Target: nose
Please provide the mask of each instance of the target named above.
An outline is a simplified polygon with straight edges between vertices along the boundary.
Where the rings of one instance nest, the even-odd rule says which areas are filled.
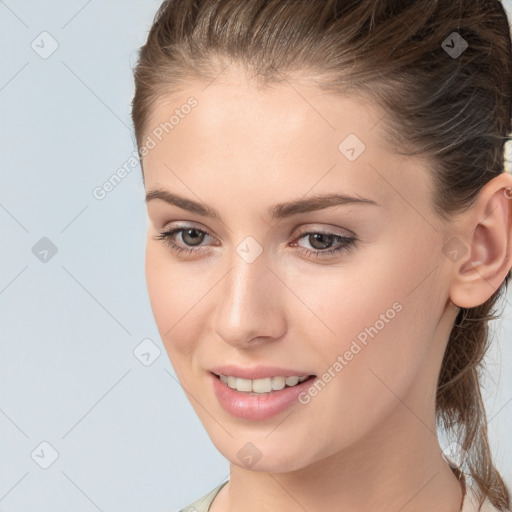
[[[227,343],[238,348],[250,348],[282,337],[286,328],[285,306],[283,299],[287,287],[270,266],[264,252],[253,261],[249,262],[234,252],[232,260],[232,267],[219,285],[216,297],[217,305],[214,312],[214,331]]]

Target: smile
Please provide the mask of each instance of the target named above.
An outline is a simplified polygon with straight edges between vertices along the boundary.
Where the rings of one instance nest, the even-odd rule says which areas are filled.
[[[231,388],[241,392],[245,392],[251,394],[264,394],[284,389],[286,387],[293,387],[307,379],[309,376],[293,376],[289,377],[279,376],[257,379],[248,379],[220,374],[219,376],[220,380]]]

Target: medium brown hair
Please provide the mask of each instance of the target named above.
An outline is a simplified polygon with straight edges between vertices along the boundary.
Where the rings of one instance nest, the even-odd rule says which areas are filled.
[[[304,77],[323,90],[341,94],[364,94],[383,107],[387,114],[382,120],[390,148],[399,154],[429,158],[436,190],[432,198],[433,210],[445,220],[470,208],[484,184],[506,170],[504,150],[512,130],[512,67],[510,27],[501,1],[492,0],[165,0],[157,11],[145,45],[141,46],[134,72],[135,92],[132,104],[132,117],[139,153],[149,129],[148,121],[157,100],[185,90],[190,79],[210,83],[231,63],[241,65],[255,85],[260,87],[292,77]],[[510,493],[493,463],[488,440],[486,415],[479,382],[483,359],[490,342],[488,321],[495,318],[495,305],[508,284],[507,278],[484,304],[473,308],[461,308],[452,329],[440,371],[436,401],[436,416],[439,424],[456,435],[465,457],[464,464],[476,484],[480,506],[486,497],[500,510],[510,510]],[[460,55],[450,54],[450,50],[459,48],[457,41],[466,42],[468,46]]]

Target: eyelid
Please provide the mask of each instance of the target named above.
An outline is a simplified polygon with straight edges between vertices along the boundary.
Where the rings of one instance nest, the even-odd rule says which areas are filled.
[[[295,233],[294,238],[295,239],[305,234],[312,233],[321,233],[343,237],[350,238],[356,237],[356,234],[352,231],[345,228],[334,227],[320,227],[317,225],[309,225],[298,228],[298,230],[293,232]],[[343,230],[340,233],[339,230]]]
[[[164,224],[164,226],[157,231],[166,232],[181,229],[185,230],[190,229],[195,229],[205,233],[209,236],[213,238],[217,238],[212,232],[211,230],[196,222],[192,221],[175,221],[177,222],[172,222]]]

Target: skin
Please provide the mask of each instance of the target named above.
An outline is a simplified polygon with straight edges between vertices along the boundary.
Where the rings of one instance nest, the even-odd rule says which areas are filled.
[[[512,177],[504,173],[485,185],[472,209],[448,222],[437,218],[431,208],[432,181],[427,161],[393,155],[384,141],[383,109],[365,98],[328,95],[304,81],[287,81],[260,92],[252,86],[241,71],[232,68],[208,86],[192,81],[184,92],[160,100],[150,115],[149,127],[156,126],[193,95],[199,103],[143,160],[146,192],[159,187],[218,209],[222,220],[206,218],[155,198],[147,202],[146,278],[152,310],[165,347],[178,378],[214,445],[230,462],[230,480],[214,500],[210,512],[315,511],[330,510],[342,503],[344,512],[367,510],[415,512],[458,512],[463,492],[455,476],[442,458],[435,425],[436,382],[449,335],[459,307],[473,307],[486,301],[501,283],[511,265],[511,204],[505,188],[512,187]],[[262,422],[234,418],[222,409],[212,390],[208,369],[224,362],[245,366],[268,364],[304,369],[320,377],[345,352],[360,332],[372,325],[397,301],[403,309],[307,404],[296,403],[288,410]],[[266,209],[275,204],[335,191],[371,199],[380,205],[340,205],[275,221],[269,218]],[[344,235],[355,234],[357,241],[351,250],[323,258],[305,255],[298,247],[322,251],[320,243],[296,233],[301,229]],[[189,224],[210,234],[190,240],[184,231],[173,236],[174,243],[197,251],[194,255],[174,254],[157,235],[177,225]],[[366,150],[352,163],[337,148],[350,132],[365,143]],[[246,236],[254,237],[264,251],[251,263],[245,262],[235,249]],[[263,455],[253,467],[244,466],[236,453],[248,442],[252,442]],[[453,236],[468,249],[464,256],[453,262],[442,249]]]

